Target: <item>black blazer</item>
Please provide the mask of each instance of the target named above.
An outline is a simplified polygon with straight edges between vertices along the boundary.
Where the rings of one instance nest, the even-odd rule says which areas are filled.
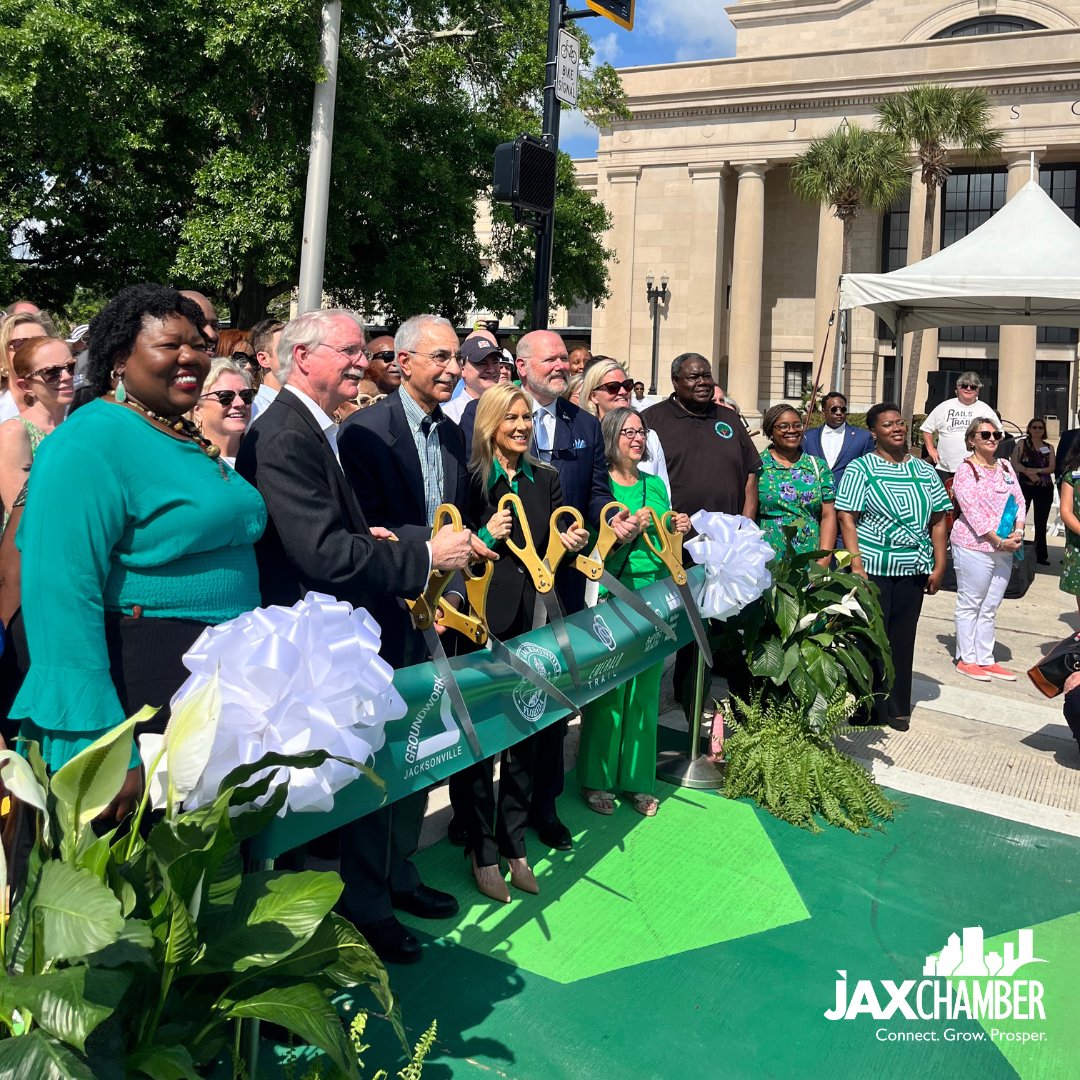
[[[312,589],[373,611],[373,600],[387,593],[415,597],[426,583],[430,559],[425,543],[409,539],[396,543],[376,540],[370,535],[367,521],[322,431],[305,404],[284,389],[259,417],[243,440],[236,464],[237,471],[258,489],[267,505],[269,521],[264,535],[255,546],[263,604],[291,605]]]
[[[500,541],[492,547],[500,557],[494,566],[488,597],[487,615],[490,628],[494,636],[504,639],[526,632],[532,628],[536,592],[531,577],[504,542]],[[534,478],[532,482],[523,476],[519,482],[519,493],[535,546],[542,557],[548,544],[551,512],[564,504],[559,475],[555,469],[541,465],[533,468]],[[496,513],[499,500],[512,489],[504,476],[500,476],[491,490],[479,478],[473,477],[471,487],[471,506],[474,519],[480,528]],[[519,546],[525,541],[516,516],[510,537]]]

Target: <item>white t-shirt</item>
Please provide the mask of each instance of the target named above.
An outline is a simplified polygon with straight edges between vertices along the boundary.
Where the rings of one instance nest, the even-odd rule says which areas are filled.
[[[926,418],[921,427],[922,432],[937,433],[937,446],[939,461],[937,468],[942,472],[955,473],[960,464],[969,453],[965,441],[965,434],[970,423],[977,418],[986,418],[998,423],[996,412],[986,403],[977,399],[972,405],[965,405],[955,397],[936,406]]]
[[[825,424],[821,430],[821,442],[822,452],[829,467],[833,468],[842,450],[846,434],[847,427],[846,422],[833,429]]]

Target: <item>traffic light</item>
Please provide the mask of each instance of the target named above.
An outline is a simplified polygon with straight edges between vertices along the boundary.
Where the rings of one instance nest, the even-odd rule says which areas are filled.
[[[508,203],[520,209],[545,214],[549,213],[554,209],[556,182],[556,153],[542,140],[523,134],[513,141],[498,145],[495,152],[492,191],[494,201]]]
[[[599,14],[615,22],[627,30],[632,30],[634,22],[634,0],[585,0],[588,7]]]

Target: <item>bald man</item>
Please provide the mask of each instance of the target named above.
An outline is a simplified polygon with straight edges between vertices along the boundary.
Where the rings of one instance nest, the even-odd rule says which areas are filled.
[[[194,301],[200,308],[206,321],[200,329],[210,344],[211,355],[216,355],[216,351],[218,339],[219,321],[217,313],[208,298],[200,292],[193,290],[181,290],[179,294]]]
[[[376,384],[378,393],[389,394],[397,390],[401,383],[401,372],[398,366],[393,336],[385,335],[372,339],[368,345],[368,365],[365,376]]]

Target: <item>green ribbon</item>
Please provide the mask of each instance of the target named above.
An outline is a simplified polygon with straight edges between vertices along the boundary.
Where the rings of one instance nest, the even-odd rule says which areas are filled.
[[[492,658],[485,648],[450,660],[476,729],[483,753],[474,755],[457,722],[433,664],[428,662],[396,671],[393,683],[407,704],[406,716],[385,726],[386,740],[370,764],[386,786],[385,797],[369,779],[361,777],[336,794],[333,810],[323,813],[289,813],[275,820],[253,840],[254,857],[267,860],[367,814],[383,805],[424,789],[477,762],[497,754],[565,716],[565,709],[506,665]],[[507,647],[541,671],[580,707],[659,662],[694,637],[679,594],[668,577],[636,591],[677,633],[673,642],[631,608],[614,599],[566,618],[570,641],[582,678],[581,690],[575,688],[549,625],[507,641]],[[692,590],[700,589],[705,570],[699,566],[688,571]]]

